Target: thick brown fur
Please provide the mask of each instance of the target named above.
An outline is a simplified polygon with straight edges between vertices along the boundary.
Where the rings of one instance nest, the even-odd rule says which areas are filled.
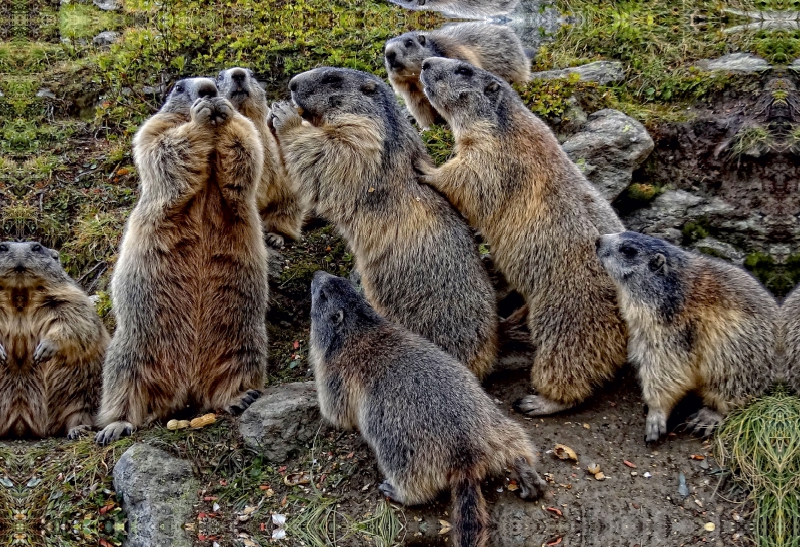
[[[454,498],[453,523],[454,533],[453,544],[459,547],[486,546],[488,539],[488,514],[480,485],[486,478],[502,474],[505,469],[514,469],[520,484],[520,495],[524,498],[536,498],[543,494],[545,484],[535,471],[536,458],[531,442],[520,425],[505,415],[491,400],[474,377],[457,361],[430,342],[377,314],[346,280],[318,271],[312,283],[310,358],[313,363],[321,414],[336,427],[359,430],[376,455],[379,468],[386,478],[379,488],[383,494],[402,504],[415,505],[430,502],[441,492],[451,490]]]
[[[497,320],[495,296],[468,227],[448,202],[431,188],[419,184],[419,172],[432,166],[423,144],[410,123],[401,115],[392,90],[375,76],[347,69],[321,68],[294,77],[290,83],[293,100],[303,111],[305,122],[289,104],[274,105],[272,121],[287,171],[319,215],[335,225],[354,253],[367,299],[382,314],[441,346],[482,379],[493,366],[497,349]]]
[[[88,296],[59,265],[58,253],[37,243],[0,243],[0,437],[40,437],[67,435],[70,439],[93,426],[93,417],[100,399],[103,358],[110,339]]]
[[[619,313],[614,286],[595,255],[594,242],[599,234],[624,229],[616,214],[562,150],[551,130],[527,109],[510,86],[492,74],[460,61],[432,57],[424,62],[421,78],[428,96],[453,129],[456,142],[456,155],[424,179],[447,197],[490,244],[493,260],[512,288],[525,297],[528,307],[528,323],[536,353],[532,368],[532,383],[537,393],[518,401],[518,409],[529,414],[547,414],[571,407],[587,398],[595,388],[613,376],[626,360],[626,327]]]
[[[199,410],[220,409],[235,413],[244,410],[258,395],[263,386],[267,355],[266,311],[267,299],[267,257],[255,196],[264,161],[263,147],[255,127],[225,99],[218,97],[212,80],[198,78],[179,81],[162,110],[147,121],[134,137],[134,158],[141,177],[141,194],[127,224],[110,288],[117,324],[104,366],[104,394],[98,421],[105,429],[97,435],[98,442],[105,443],[150,421],[162,419],[189,404]]]
[[[800,289],[796,288],[787,297],[781,305],[780,314],[781,338],[781,352],[780,359],[779,380],[788,384],[796,394],[800,394]]]
[[[440,118],[425,96],[419,78],[422,64],[428,57],[444,57],[464,61],[493,73],[511,83],[526,83],[530,78],[530,62],[519,39],[511,28],[506,26],[483,23],[462,23],[447,25],[437,30],[422,32],[410,32],[386,41],[384,59],[390,82],[396,93],[403,98],[405,104],[418,123],[424,130]]]
[[[603,235],[598,241],[597,254],[618,288],[620,307],[629,329],[629,359],[638,371],[645,402],[648,406],[646,442],[656,441],[667,432],[667,418],[677,402],[690,392],[695,392],[702,397],[705,406],[690,423],[690,428],[708,435],[732,408],[746,404],[750,398],[763,394],[773,383],[776,365],[778,306],[772,295],[751,275],[742,269],[720,260],[686,251],[656,238],[633,232]]]
[[[280,249],[286,237],[296,241],[300,238],[304,217],[304,209],[300,202],[295,188],[293,188],[281,162],[274,136],[266,125],[270,113],[265,92],[248,69],[234,67],[220,72],[217,78],[217,84],[222,95],[232,102],[240,113],[252,121],[258,131],[264,147],[264,164],[257,194],[257,206],[262,220],[267,244]]]

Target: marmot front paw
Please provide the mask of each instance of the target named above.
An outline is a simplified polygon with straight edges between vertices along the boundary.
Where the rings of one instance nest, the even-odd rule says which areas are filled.
[[[287,102],[273,103],[268,121],[268,125],[273,133],[278,133],[290,127],[302,124],[302,119],[294,108]]]

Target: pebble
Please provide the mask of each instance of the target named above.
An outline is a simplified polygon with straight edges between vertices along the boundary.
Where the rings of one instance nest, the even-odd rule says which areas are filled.
[[[704,526],[704,530],[708,532],[713,532],[715,529],[715,524],[712,522],[707,522]]]

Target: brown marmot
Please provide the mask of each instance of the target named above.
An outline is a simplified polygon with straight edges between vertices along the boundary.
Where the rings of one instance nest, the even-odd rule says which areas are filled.
[[[524,297],[529,308],[528,323],[536,353],[532,368],[532,383],[537,393],[517,401],[518,410],[532,415],[547,414],[566,409],[584,400],[601,383],[611,378],[626,360],[626,327],[619,313],[614,285],[599,263],[593,246],[598,235],[624,229],[613,210],[564,153],[551,130],[526,108],[512,88],[499,77],[462,61],[431,57],[424,62],[421,78],[426,96],[452,127],[456,143],[455,156],[423,179],[445,195],[490,244],[493,260],[510,285]]]
[[[778,306],[771,294],[750,274],[721,260],[685,251],[662,240],[634,232],[602,235],[597,242],[597,253],[601,262],[617,286],[620,308],[629,330],[629,359],[637,369],[648,413],[646,421],[646,442],[654,442],[667,432],[667,418],[677,402],[690,392],[698,392],[705,405],[688,426],[708,435],[733,407],[745,404],[750,397],[760,395],[772,384],[776,354]]]
[[[385,63],[391,85],[396,93],[403,98],[406,106],[421,128],[425,129],[441,119],[424,95],[419,78],[423,61],[431,57],[443,57],[461,60],[489,71],[512,83],[526,83],[530,78],[530,62],[517,35],[509,27],[484,23],[462,23],[453,25],[447,25],[440,29],[427,32],[409,32],[387,41],[385,48]]]
[[[496,359],[497,318],[495,296],[468,226],[450,204],[432,188],[419,184],[419,172],[433,167],[418,133],[401,114],[391,88],[371,74],[342,68],[319,68],[294,77],[290,83],[291,94],[303,117],[287,103],[273,105],[271,121],[287,171],[319,215],[336,225],[355,256],[366,297],[379,313],[438,344],[483,379]]]
[[[800,394],[800,288],[795,288],[785,299],[782,304],[780,310],[781,342],[780,370],[778,371],[779,379],[784,382],[788,383],[790,387],[795,393]]]
[[[310,353],[322,415],[337,427],[358,430],[376,454],[379,469],[387,478],[379,487],[382,493],[400,504],[415,505],[432,501],[441,492],[451,489],[454,499],[453,519],[454,535],[453,544],[462,547],[484,546],[487,541],[488,514],[480,485],[486,478],[501,474],[506,467],[515,471],[520,481],[520,495],[524,498],[538,498],[544,491],[544,483],[535,471],[535,457],[532,444],[520,425],[508,417],[492,402],[475,377],[454,359],[432,343],[377,314],[347,280],[317,271],[312,282]]]
[[[58,253],[35,242],[23,243],[0,242],[0,437],[42,437],[65,434],[72,439],[93,426],[93,416],[100,399],[103,358],[109,342],[109,336],[87,295],[59,264]]]
[[[264,382],[267,354],[266,310],[268,293],[267,276],[267,254],[256,204],[256,191],[263,166],[263,147],[254,124],[236,111],[228,100],[218,97],[213,79],[193,78],[177,82],[161,110],[144,124],[134,137],[134,157],[141,179],[141,195],[127,223],[110,288],[117,324],[104,365],[104,391],[98,423],[106,428],[97,434],[97,442],[106,443],[152,420],[161,419],[186,406],[240,413],[259,395]]]
[[[304,217],[304,212],[295,189],[291,187],[289,180],[279,160],[277,144],[267,125],[267,121],[270,111],[264,90],[258,83],[249,69],[234,67],[220,72],[217,78],[217,84],[221,95],[228,99],[238,111],[253,122],[257,129],[265,148],[264,157],[264,166],[257,194],[257,204],[263,223],[267,244],[277,248],[283,247],[285,237],[295,240],[300,238]]]

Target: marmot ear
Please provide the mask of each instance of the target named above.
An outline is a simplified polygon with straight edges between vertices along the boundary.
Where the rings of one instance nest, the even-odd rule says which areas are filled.
[[[500,90],[500,86],[497,82],[492,80],[486,85],[485,90],[485,96],[496,96]]]
[[[51,250],[51,255],[54,260],[59,261],[60,256],[59,252],[55,250]]]
[[[331,315],[330,319],[334,326],[338,326],[342,324],[344,317],[344,313],[341,309]]]
[[[659,273],[666,273],[666,260],[664,254],[658,253],[650,259],[649,264],[649,268],[652,272]]]
[[[362,92],[366,95],[370,95],[374,94],[377,90],[377,84],[374,80],[370,80],[365,82],[361,87]]]
[[[421,46],[425,46],[426,42],[426,38],[425,35],[421,34],[419,34],[418,37],[418,41]]]

